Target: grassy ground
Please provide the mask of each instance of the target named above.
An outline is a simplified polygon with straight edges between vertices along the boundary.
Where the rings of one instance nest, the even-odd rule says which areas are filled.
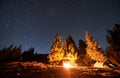
[[[1,64],[0,69],[0,78],[120,78],[120,69],[104,69],[88,67],[80,67],[67,69],[63,67],[55,67],[48,65],[46,65],[42,63],[35,63],[31,62],[23,63],[13,62],[15,63]]]

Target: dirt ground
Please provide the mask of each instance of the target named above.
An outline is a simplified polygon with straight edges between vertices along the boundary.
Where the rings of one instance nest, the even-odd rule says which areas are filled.
[[[56,67],[48,65],[46,65],[42,63],[23,63],[25,64],[21,63],[10,63],[8,64],[2,64],[0,67],[0,78],[120,78],[120,69],[118,68],[115,69],[109,68],[110,69],[106,68],[107,69],[103,68],[98,68],[86,67],[80,66],[76,68],[65,68],[61,66],[56,66]]]

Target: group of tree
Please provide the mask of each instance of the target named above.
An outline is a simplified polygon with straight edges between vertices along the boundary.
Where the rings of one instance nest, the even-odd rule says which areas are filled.
[[[6,47],[1,50],[0,51],[0,62],[4,62],[19,61],[25,62],[26,61],[37,61],[46,63],[51,62],[49,63],[54,65],[61,64],[62,64],[63,61],[68,61],[73,64],[77,63],[79,65],[91,65],[99,63],[103,64],[106,63],[113,64],[120,67],[120,25],[116,23],[112,30],[108,29],[107,31],[106,40],[108,42],[108,46],[106,46],[106,51],[103,51],[102,47],[100,46],[99,45],[91,35],[87,32],[85,34],[85,40],[87,41],[83,41],[81,38],[79,41],[78,46],[76,46],[75,42],[72,37],[70,35],[63,40],[62,39],[60,35],[58,34],[55,35],[52,46],[51,45],[50,53],[48,54],[40,54],[34,53],[34,48],[30,48],[29,50],[22,52],[21,45],[19,47],[13,46],[15,45],[10,45],[10,46],[6,48]],[[107,54],[104,54],[105,53]]]
[[[88,32],[85,33],[85,40],[87,41],[83,41],[82,39],[79,40],[78,47],[76,45],[72,37],[70,36],[69,36],[62,41],[61,36],[58,34],[55,35],[53,43],[50,50],[50,54],[48,55],[49,61],[52,64],[61,64],[62,61],[67,60],[68,60],[73,63],[76,62],[77,64],[84,65],[93,65],[95,63],[99,63],[97,62],[104,64],[106,62],[114,64],[118,66],[120,66],[120,60],[119,62],[120,58],[120,26],[119,24],[115,24],[115,28],[114,26],[113,30],[107,30],[106,41],[108,42],[108,46],[106,46],[106,52],[105,51],[104,52],[102,48]],[[104,53],[107,53],[106,56]]]
[[[33,61],[37,61],[45,63],[48,63],[48,59],[47,58],[48,54],[40,54],[34,53],[34,51],[35,53],[34,48],[31,48],[26,51],[22,52],[21,45],[18,47],[14,46],[16,47],[14,47],[13,43],[12,45],[8,46],[10,47],[4,48],[1,50],[0,51],[0,60],[1,64],[3,62],[20,62]]]
[[[79,40],[79,49],[76,45],[73,39],[70,35],[69,35],[63,42],[59,34],[56,34],[54,39],[53,44],[51,47],[50,54],[48,55],[49,61],[51,64],[55,65],[60,64],[65,61],[67,60],[68,61],[73,64],[78,63],[76,64],[85,65],[90,65],[94,63],[96,61],[103,61],[105,57],[102,50],[95,40],[93,40],[93,39],[87,31],[86,34],[86,42],[82,41],[84,40]]]
[[[68,61],[66,60],[68,60],[73,64],[74,64],[76,59],[77,59],[77,48],[71,36],[68,36],[65,40],[63,44],[63,40],[62,42],[60,35],[58,34],[56,34],[54,40],[53,45],[51,47],[50,53],[51,52],[48,56],[49,60],[50,63],[54,65],[58,64],[62,64],[60,63],[64,60]]]

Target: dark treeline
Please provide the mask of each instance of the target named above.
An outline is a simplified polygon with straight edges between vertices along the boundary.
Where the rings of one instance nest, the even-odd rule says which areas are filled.
[[[48,59],[47,58],[48,54],[39,54],[35,53],[34,48],[30,48],[29,50],[22,52],[21,45],[18,47],[17,47],[12,44],[8,47],[7,48],[3,48],[1,51],[0,49],[0,60],[1,64],[3,62],[22,62],[31,61],[29,62],[34,61],[36,61],[46,63],[48,63]]]

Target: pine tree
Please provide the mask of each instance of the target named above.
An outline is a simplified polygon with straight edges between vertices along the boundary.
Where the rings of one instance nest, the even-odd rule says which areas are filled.
[[[56,65],[60,63],[60,62],[63,58],[64,54],[63,45],[62,46],[63,43],[59,34],[56,34],[54,40],[53,45],[51,47],[50,54],[48,56],[50,64]]]
[[[77,63],[81,65],[85,65],[89,66],[89,65],[93,64],[94,61],[87,55],[86,50],[87,45],[86,42],[81,39],[79,41],[78,48],[79,46],[78,51],[78,56]]]
[[[85,39],[86,37],[87,46],[86,50],[88,55],[89,55],[91,59],[95,60],[97,62],[103,62],[103,64],[106,60],[106,57],[105,57],[101,47],[98,45],[96,41],[92,38],[88,32],[86,32]]]
[[[119,24],[115,24],[115,28],[114,26],[113,30],[107,30],[108,34],[106,35],[106,39],[109,45],[108,44],[107,50],[107,54],[110,61],[115,64],[119,66],[120,66],[120,60],[119,62],[120,58],[120,25]]]
[[[64,50],[65,54],[64,59],[70,60],[69,61],[70,63],[75,64],[75,62],[77,59],[77,47],[72,37],[70,36],[69,36],[65,39],[64,44]]]

